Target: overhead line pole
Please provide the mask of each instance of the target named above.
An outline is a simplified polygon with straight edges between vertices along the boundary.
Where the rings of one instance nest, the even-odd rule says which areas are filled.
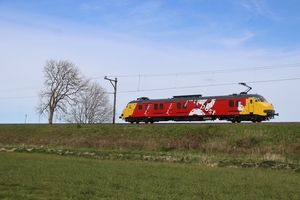
[[[105,80],[109,80],[112,85],[114,89],[114,101],[113,116],[113,124],[115,124],[116,106],[116,101],[117,85],[117,80],[116,76],[114,80],[112,79],[107,78],[107,76],[104,77]]]

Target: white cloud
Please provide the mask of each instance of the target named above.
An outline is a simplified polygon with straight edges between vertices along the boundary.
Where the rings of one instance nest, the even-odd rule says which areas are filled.
[[[257,35],[251,32],[245,32],[242,36],[233,38],[225,38],[216,40],[215,42],[229,47],[237,47],[242,45],[256,36]]]
[[[274,12],[270,10],[265,0],[238,0],[234,2],[249,12],[253,14],[258,15],[256,14],[278,21],[276,20],[280,20],[280,17],[274,13]]]
[[[157,1],[148,1],[144,2],[141,2],[143,3],[139,5],[132,9],[134,13],[138,14],[139,15],[145,15],[154,14],[159,10],[161,6],[161,2]]]
[[[123,1],[115,0],[109,0],[107,1],[87,1],[79,6],[80,10],[87,11],[103,11],[108,8],[112,8],[115,7],[119,8],[127,6],[131,4],[131,1],[129,0],[121,0]]]
[[[81,10],[86,11],[99,11],[101,7],[97,5],[88,4],[86,3],[87,4],[82,4],[80,7]]]

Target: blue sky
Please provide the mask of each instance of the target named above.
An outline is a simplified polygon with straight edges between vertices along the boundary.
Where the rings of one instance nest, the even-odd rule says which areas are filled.
[[[251,92],[260,94],[273,103],[280,116],[272,121],[300,121],[299,109],[300,95],[298,87],[300,83],[300,0],[294,0],[176,0],[100,0],[96,1],[64,0],[39,1],[33,0],[0,0],[0,58],[1,62],[0,85],[0,123],[24,123],[26,118],[26,123],[47,122],[47,117],[41,118],[34,112],[38,101],[38,92],[43,86],[43,78],[42,69],[47,59],[68,60],[74,62],[86,76],[92,78],[110,92],[114,91],[111,84],[102,77],[118,78],[117,113],[119,116],[127,102],[142,96],[153,98],[168,98],[175,95],[188,94],[218,95],[236,93],[246,89],[236,83],[246,82],[253,88]],[[110,95],[112,103],[114,95]]]

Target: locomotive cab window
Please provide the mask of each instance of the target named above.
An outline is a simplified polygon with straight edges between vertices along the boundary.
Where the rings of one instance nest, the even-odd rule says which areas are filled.
[[[235,101],[231,100],[229,102],[229,107],[234,107],[234,102]]]
[[[138,105],[138,109],[141,110],[142,110],[142,105]]]
[[[154,104],[154,110],[158,110],[158,104]]]
[[[161,110],[164,108],[164,104],[160,103],[162,104],[159,105]]]
[[[181,103],[177,103],[177,109],[181,109]]]
[[[267,102],[265,98],[261,96],[261,97],[254,98],[256,99],[256,102]]]

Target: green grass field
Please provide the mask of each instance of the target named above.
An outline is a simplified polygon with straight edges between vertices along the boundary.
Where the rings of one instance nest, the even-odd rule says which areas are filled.
[[[244,169],[222,168],[216,168],[175,163],[147,162],[125,161],[111,161],[65,156],[39,154],[31,153],[2,153],[0,155],[0,198],[3,199],[250,199],[300,199],[300,193],[299,186],[300,178],[300,174],[283,171],[275,171],[259,169],[254,170]]]
[[[111,125],[0,125],[0,199],[242,199],[300,199],[300,123],[276,124],[260,123],[262,124],[197,124]]]

